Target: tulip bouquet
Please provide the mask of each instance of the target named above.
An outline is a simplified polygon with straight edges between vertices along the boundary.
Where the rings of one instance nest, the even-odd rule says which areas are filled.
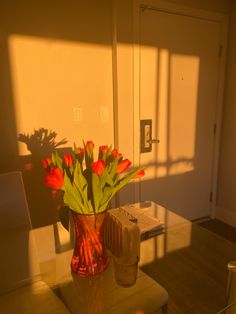
[[[46,171],[44,179],[44,183],[48,186],[54,189],[61,189],[64,193],[64,204],[74,211],[80,214],[97,214],[106,211],[109,203],[114,195],[131,180],[135,178],[141,178],[144,174],[144,168],[142,167],[126,172],[130,167],[131,163],[128,159],[124,159],[122,155],[115,149],[106,145],[99,147],[98,159],[94,162],[94,144],[91,140],[83,143],[83,147],[77,147],[75,144],[73,154],[64,154],[62,159],[57,152],[53,153],[51,157],[44,158],[42,162],[43,167]]]
[[[108,258],[106,253],[103,235],[103,228],[105,216],[110,202],[113,196],[132,179],[144,176],[144,170],[142,167],[128,171],[132,163],[123,157],[117,150],[105,145],[99,147],[98,155],[98,159],[94,161],[94,144],[91,140],[83,143],[83,147],[74,146],[73,154],[66,154],[61,158],[56,151],[51,157],[43,159],[42,164],[45,170],[44,184],[54,189],[58,189],[64,192],[63,196],[64,206],[60,209],[65,208],[65,214],[60,214],[62,224],[67,228],[65,215],[68,217],[68,208],[72,210],[72,215],[75,227],[76,239],[74,251],[71,263],[72,271],[81,276],[87,276],[96,274],[105,270],[108,264]]]

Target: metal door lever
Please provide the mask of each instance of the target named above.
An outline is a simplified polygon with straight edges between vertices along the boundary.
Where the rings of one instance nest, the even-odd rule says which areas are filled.
[[[159,139],[152,139],[152,120],[150,119],[146,119],[144,120],[140,120],[140,152],[143,153],[151,152],[152,150],[152,144],[156,144],[160,142]]]
[[[146,141],[151,144],[159,143],[161,141],[157,139],[153,139]]]

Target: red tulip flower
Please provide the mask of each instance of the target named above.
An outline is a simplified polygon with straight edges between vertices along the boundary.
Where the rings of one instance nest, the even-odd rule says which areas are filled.
[[[43,159],[42,162],[42,166],[44,169],[48,169],[46,168],[51,165],[52,161],[52,158],[51,157],[47,157]]]
[[[76,157],[78,158],[80,162],[82,162],[84,158],[84,148],[78,147],[75,152],[76,153]]]
[[[120,174],[121,173],[122,173],[128,169],[130,167],[131,163],[128,159],[125,159],[121,161],[118,165],[116,169],[116,173]]]
[[[145,173],[144,169],[140,170],[139,173],[133,178],[135,179],[143,177],[145,174]]]
[[[91,165],[94,172],[99,175],[103,174],[103,173],[105,169],[105,164],[104,160],[99,160],[96,162],[92,162],[92,164]]]
[[[86,151],[88,152],[92,152],[94,148],[94,143],[91,141],[87,141],[86,144]]]
[[[111,152],[114,159],[115,159],[117,156],[119,160],[122,156],[122,154],[121,153],[117,153],[119,152],[115,149],[113,149],[112,152]]]
[[[73,163],[72,155],[68,153],[66,154],[64,154],[63,158],[66,165],[67,166],[71,166]]]
[[[48,186],[53,188],[58,189],[62,187],[64,183],[63,173],[61,169],[57,168],[51,168],[49,173],[46,173],[45,177],[44,178],[44,184]]]
[[[78,147],[77,150],[77,154],[82,155],[84,155],[84,148]]]
[[[108,152],[109,148],[107,145],[102,145],[104,146],[100,146],[99,149],[100,152]]]
[[[107,145],[102,145],[104,146],[100,146],[99,149],[99,157],[97,158],[101,159],[106,160],[107,156],[107,155],[109,148]]]

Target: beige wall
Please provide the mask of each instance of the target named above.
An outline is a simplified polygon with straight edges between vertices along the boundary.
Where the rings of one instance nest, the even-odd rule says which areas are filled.
[[[236,88],[235,90],[236,82],[236,42],[235,38],[236,30],[236,5],[235,1],[232,1],[231,13],[229,29],[228,52],[227,71],[226,75],[225,96],[223,115],[222,133],[221,140],[221,152],[219,169],[218,192],[218,207],[216,213],[216,217],[236,227],[236,162],[235,158],[236,154],[236,147],[234,142],[236,131]]]
[[[97,145],[106,144],[113,144],[113,98],[112,75],[112,0],[68,1],[38,1],[34,2],[25,0],[20,2],[11,0],[0,5],[0,60],[1,64],[0,97],[0,119],[3,155],[0,162],[0,171],[16,168],[17,154],[28,154],[25,144],[18,145],[16,138],[19,133],[33,133],[34,129],[42,127],[55,131],[58,135],[58,140],[65,137],[68,141],[67,146],[72,146],[74,141],[80,146],[83,139],[92,139]],[[81,121],[74,121],[74,110],[77,106],[82,109]],[[107,112],[102,121],[100,113],[101,108]]]

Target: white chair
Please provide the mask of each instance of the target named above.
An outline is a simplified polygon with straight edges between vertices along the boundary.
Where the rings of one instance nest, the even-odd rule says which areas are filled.
[[[227,301],[228,305],[230,305],[226,313],[229,314],[236,314],[236,261],[232,261],[228,263],[228,280],[227,297]]]
[[[31,223],[23,184],[21,172],[9,172],[11,173],[0,174],[0,247],[1,251],[0,256],[0,312],[6,314],[22,313],[26,314],[31,313],[70,313],[64,305],[49,288],[46,283],[40,280],[40,268],[37,254],[37,250],[33,233],[31,229]]]
[[[228,276],[227,295],[227,306],[220,310],[217,314],[236,314],[236,261],[232,261],[228,263]]]

